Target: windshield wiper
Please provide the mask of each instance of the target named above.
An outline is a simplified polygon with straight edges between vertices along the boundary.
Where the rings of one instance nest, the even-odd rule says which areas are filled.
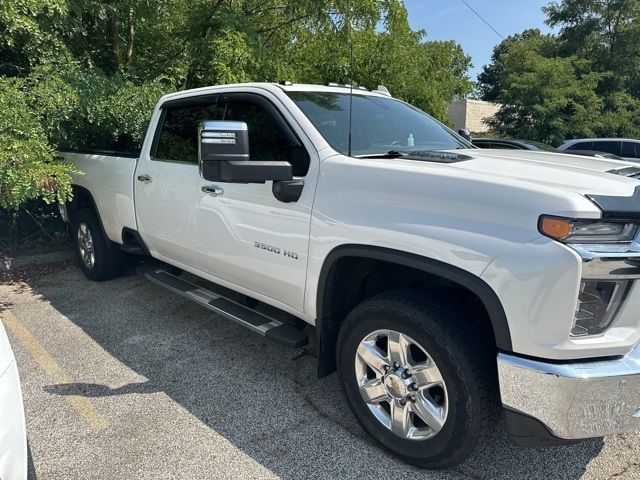
[[[408,155],[408,154],[409,153],[392,150],[385,153],[368,154],[364,155],[358,155],[354,157],[358,158],[397,158],[402,157]]]

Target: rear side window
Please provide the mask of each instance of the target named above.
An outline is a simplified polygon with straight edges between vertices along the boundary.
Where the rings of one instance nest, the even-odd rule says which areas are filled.
[[[221,120],[223,115],[223,106],[213,101],[165,108],[162,118],[162,126],[160,131],[154,158],[158,160],[165,160],[198,164],[198,125],[205,120]]]
[[[640,158],[640,143],[628,142],[622,142],[622,149],[621,156],[629,158]]]
[[[593,144],[592,150],[600,152],[610,153],[616,155],[620,155],[621,147],[621,141],[594,141]]]
[[[595,142],[579,142],[577,143],[572,145],[567,148],[567,150],[592,150],[593,144]]]

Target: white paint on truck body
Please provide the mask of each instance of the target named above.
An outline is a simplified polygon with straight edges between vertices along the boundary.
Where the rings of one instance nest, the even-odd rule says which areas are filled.
[[[626,354],[639,342],[640,317],[622,311],[622,320],[604,336],[594,339],[568,339],[581,275],[581,259],[574,251],[539,234],[537,227],[540,214],[590,219],[600,219],[601,211],[584,195],[589,194],[630,196],[639,184],[636,179],[605,173],[629,163],[543,152],[468,149],[455,151],[473,158],[452,164],[416,160],[351,158],[334,151],[285,92],[289,90],[346,92],[344,88],[297,85],[247,84],[197,89],[164,96],[155,108],[139,160],[78,154],[63,154],[84,172],[74,178],[75,183],[88,189],[94,197],[108,237],[116,243],[122,242],[122,228],[137,229],[154,257],[301,317],[313,325],[318,309],[318,282],[325,259],[337,247],[354,244],[382,247],[438,260],[481,278],[494,290],[506,313],[515,353],[550,359],[584,358]],[[211,183],[199,177],[197,165],[153,161],[150,152],[163,102],[213,93],[250,92],[265,96],[277,107],[310,153],[311,164],[300,201],[289,204],[278,202],[271,193],[271,183],[247,185],[218,183],[225,195],[213,198],[200,190]],[[297,260],[255,247],[255,241],[297,253]],[[137,175],[151,175],[152,183],[135,182]],[[354,95],[373,95],[377,93],[354,90]],[[640,294],[635,288],[632,308]]]

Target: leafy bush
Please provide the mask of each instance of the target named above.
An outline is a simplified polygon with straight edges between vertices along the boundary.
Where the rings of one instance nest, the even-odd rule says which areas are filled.
[[[76,171],[73,166],[56,160],[56,152],[48,142],[45,131],[29,107],[21,83],[17,80],[0,77],[0,207],[9,210],[18,210],[26,201],[40,197],[47,203],[66,200],[71,194],[71,174]]]
[[[59,149],[138,149],[143,141],[153,108],[159,97],[171,89],[164,81],[156,80],[137,85],[120,73],[109,76],[95,69],[84,68],[74,62],[65,63],[49,63],[37,66],[27,80],[29,87],[27,93],[28,104],[41,121],[51,143]]]

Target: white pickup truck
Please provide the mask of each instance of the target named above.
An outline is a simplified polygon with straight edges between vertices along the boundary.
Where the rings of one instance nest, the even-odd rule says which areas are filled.
[[[509,436],[522,446],[552,445],[629,430],[640,425],[640,277],[640,169],[629,163],[543,152],[480,150],[417,108],[392,98],[384,88],[374,91],[335,86],[257,83],[209,87],[162,96],[155,109],[141,150],[135,154],[62,152],[84,173],[75,177],[74,200],[60,208],[70,225],[82,270],[93,281],[114,277],[120,270],[124,251],[149,257],[139,271],[151,280],[279,343],[298,349],[307,342],[304,325],[315,326],[318,346],[318,372],[321,377],[336,370],[353,414],[382,447],[418,466],[445,469],[464,460],[504,414]]]

